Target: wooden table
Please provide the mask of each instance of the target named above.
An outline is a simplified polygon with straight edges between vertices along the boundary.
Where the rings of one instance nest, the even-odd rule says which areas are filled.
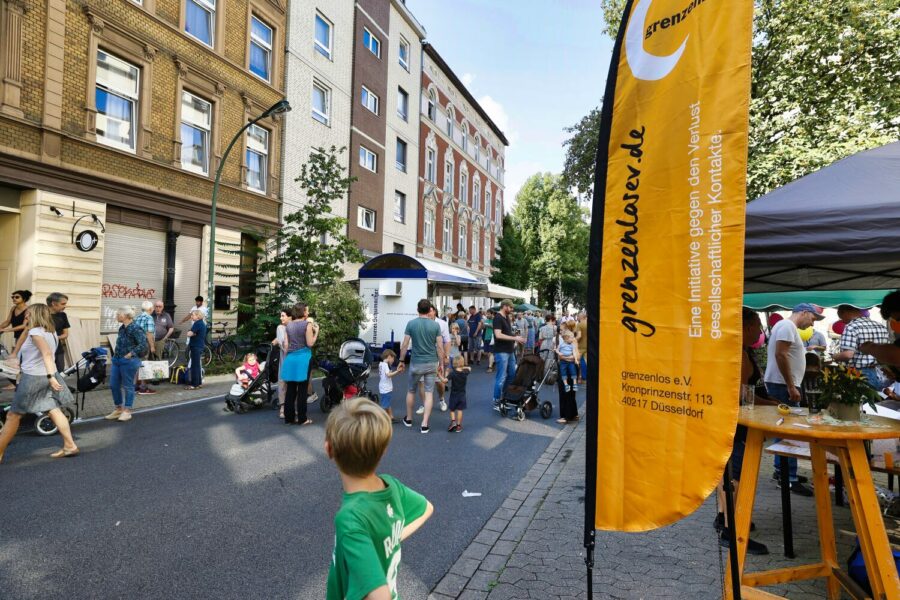
[[[875,599],[900,600],[900,581],[883,522],[864,445],[864,440],[900,438],[900,422],[880,417],[869,417],[877,427],[859,425],[845,427],[814,425],[810,428],[795,427],[793,423],[808,424],[805,416],[786,416],[781,426],[776,423],[781,417],[773,406],[758,406],[752,409],[742,407],[738,421],[749,428],[744,456],[741,481],[736,501],[736,526],[738,561],[743,598],[779,598],[755,587],[819,578],[827,578],[828,599],[838,600],[842,587],[853,595],[859,592],[838,563],[829,490],[826,450],[837,456],[845,476],[844,483],[850,499],[850,506]],[[814,564],[753,573],[744,573],[747,545],[765,437],[807,441],[810,446],[822,561]],[[726,597],[731,598],[731,586],[727,586]],[[726,581],[730,581],[730,567]]]

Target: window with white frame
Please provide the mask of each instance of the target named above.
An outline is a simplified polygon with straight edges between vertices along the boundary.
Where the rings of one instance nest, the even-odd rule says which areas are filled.
[[[247,169],[247,186],[252,190],[262,193],[266,192],[267,171],[269,148],[269,131],[256,125],[252,125],[247,131],[246,165]]]
[[[445,193],[452,196],[453,192],[454,182],[454,166],[452,162],[446,160],[445,164],[444,187]]]
[[[362,86],[361,95],[361,99],[362,105],[375,114],[378,115],[379,111],[379,106],[380,100],[378,96],[369,90],[366,86]]]
[[[487,222],[490,222],[490,216],[492,204],[491,193],[489,185],[486,185],[485,190],[485,203],[484,205],[485,215]]]
[[[359,156],[360,165],[373,172],[377,172],[377,155],[373,152],[364,146],[360,145]]]
[[[394,203],[393,217],[396,222],[405,223],[406,215],[406,196],[404,193],[395,190]]]
[[[326,125],[330,124],[330,107],[331,93],[330,89],[314,79],[312,89],[312,118]]]
[[[95,126],[97,141],[110,146],[132,152],[136,150],[136,135],[138,112],[140,69],[102,50],[98,50],[96,80],[95,101],[97,113]]]
[[[459,257],[464,258],[467,256],[467,238],[466,223],[462,219],[459,223],[459,230],[458,253]]]
[[[478,177],[475,177],[473,181],[473,204],[476,211],[480,212],[481,208],[480,206],[481,196],[480,183]]]
[[[468,125],[464,122],[461,126],[461,146],[463,151],[466,152],[468,151]]]
[[[211,47],[214,45],[215,27],[216,0],[186,0],[185,9],[185,30],[188,34],[207,45]]]
[[[478,230],[473,227],[472,240],[472,262],[477,263],[479,259],[480,242]]]
[[[432,122],[436,122],[436,105],[437,107],[436,99],[434,91],[429,91],[428,95],[428,99],[426,113],[427,111],[427,116]]]
[[[374,232],[376,229],[376,212],[373,210],[359,205],[358,210],[358,226],[359,228]]]
[[[448,216],[443,218],[442,243],[443,251],[448,253],[452,252],[452,218]]]
[[[396,168],[405,173],[407,170],[407,143],[399,138],[396,139]]]
[[[381,43],[379,39],[375,36],[366,28],[364,28],[363,36],[363,40],[364,46],[372,52],[376,57],[380,58]]]
[[[491,259],[490,244],[490,240],[491,236],[489,231],[485,232],[484,246],[483,263],[489,266]]]
[[[426,246],[433,247],[435,242],[435,214],[434,209],[429,207],[424,210],[424,243]]]
[[[409,109],[409,95],[402,87],[398,87],[397,102],[397,113],[404,121],[408,121]]]
[[[451,106],[448,109],[446,129],[447,135],[453,141],[453,133],[455,116]]]
[[[425,176],[426,180],[432,183],[436,183],[436,151],[431,148],[427,148],[426,155]]]
[[[462,204],[468,204],[468,175],[464,170],[460,175],[460,188],[459,197]]]
[[[331,59],[333,50],[333,26],[331,22],[318,12],[315,17],[314,46],[315,50],[327,58]]]
[[[410,56],[410,45],[408,41],[400,35],[399,47],[398,60],[400,65],[408,71],[410,70],[409,60]]]
[[[476,162],[480,162],[480,158],[481,142],[480,137],[476,134],[474,141],[474,157]]]
[[[273,35],[273,29],[253,14],[251,20],[250,43],[250,53],[249,68],[252,73],[267,82],[271,82]]]
[[[502,221],[503,216],[502,212],[501,199],[498,197],[495,204],[495,208],[494,217],[496,223]]]
[[[183,90],[182,96],[180,138],[181,136],[181,165],[183,169],[205,175],[209,173],[209,148],[212,117],[212,107],[211,103]]]

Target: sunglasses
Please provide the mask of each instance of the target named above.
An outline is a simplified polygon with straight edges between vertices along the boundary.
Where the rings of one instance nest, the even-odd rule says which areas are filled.
[[[12,294],[11,299],[15,300],[17,299],[21,299],[21,296],[17,295],[13,295]]]

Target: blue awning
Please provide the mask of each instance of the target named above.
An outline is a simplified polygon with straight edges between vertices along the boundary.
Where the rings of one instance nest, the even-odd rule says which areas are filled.
[[[391,253],[378,256],[365,263],[359,270],[359,279],[426,279],[431,283],[459,285],[467,287],[487,287],[486,281],[482,281],[464,269],[443,263],[422,258],[415,258],[402,254]]]

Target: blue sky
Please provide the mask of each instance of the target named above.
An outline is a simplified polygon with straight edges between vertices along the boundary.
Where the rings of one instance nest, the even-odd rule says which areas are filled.
[[[601,100],[613,42],[601,33],[603,22],[598,0],[407,0],[407,6],[427,30],[428,39],[505,133],[511,144],[507,149],[506,204],[508,211],[516,193],[527,178],[537,172],[561,172],[564,157],[563,142],[568,136],[562,129],[575,123]]]

